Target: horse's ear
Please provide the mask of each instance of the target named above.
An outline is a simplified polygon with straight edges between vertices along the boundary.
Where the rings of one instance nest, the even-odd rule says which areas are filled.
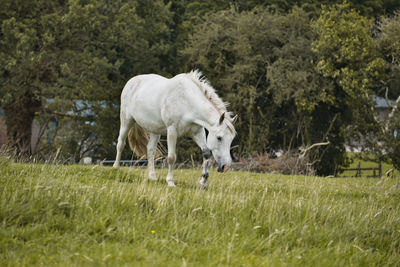
[[[238,115],[235,115],[232,120],[232,123],[235,123],[238,118]]]
[[[225,117],[225,111],[221,116],[219,120],[219,121],[220,126],[223,122]]]

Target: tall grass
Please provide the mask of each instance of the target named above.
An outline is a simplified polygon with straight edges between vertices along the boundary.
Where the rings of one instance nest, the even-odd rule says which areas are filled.
[[[209,191],[198,190],[195,186],[200,175],[201,170],[176,170],[175,175],[178,188],[168,188],[164,180],[167,171],[162,170],[158,173],[162,178],[158,183],[145,180],[145,170],[123,168],[118,169],[96,166],[68,166],[40,164],[18,164],[0,159],[0,266],[7,266],[228,266],[400,266],[400,199],[399,178],[383,179],[353,179],[257,174],[246,172],[211,173]]]

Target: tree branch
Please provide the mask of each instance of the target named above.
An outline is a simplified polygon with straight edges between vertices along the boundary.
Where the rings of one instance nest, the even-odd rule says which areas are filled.
[[[319,146],[323,146],[328,145],[331,143],[328,141],[326,142],[316,143],[309,146],[305,148],[301,154],[300,153],[299,158],[304,158],[306,153],[313,148]]]

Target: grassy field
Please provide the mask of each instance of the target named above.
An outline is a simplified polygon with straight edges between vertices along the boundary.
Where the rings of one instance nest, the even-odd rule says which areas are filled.
[[[400,266],[400,178],[377,179],[359,178],[329,178],[259,174],[245,172],[211,173],[209,191],[198,190],[195,186],[201,170],[176,170],[175,175],[178,188],[168,188],[164,180],[153,182],[145,180],[145,170],[122,168],[117,170],[109,167],[91,166],[71,166],[12,163],[6,160],[0,160],[0,266]],[[158,170],[164,178],[167,170]]]

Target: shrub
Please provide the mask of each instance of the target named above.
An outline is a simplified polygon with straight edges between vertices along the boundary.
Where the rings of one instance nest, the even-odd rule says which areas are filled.
[[[236,170],[241,170],[259,172],[271,172],[283,174],[293,174],[310,175],[314,175],[315,171],[308,157],[306,156],[303,157],[297,153],[285,152],[281,156],[277,157],[272,154],[265,153],[263,154],[250,155],[246,157],[240,157],[239,162],[233,164],[232,168]]]

